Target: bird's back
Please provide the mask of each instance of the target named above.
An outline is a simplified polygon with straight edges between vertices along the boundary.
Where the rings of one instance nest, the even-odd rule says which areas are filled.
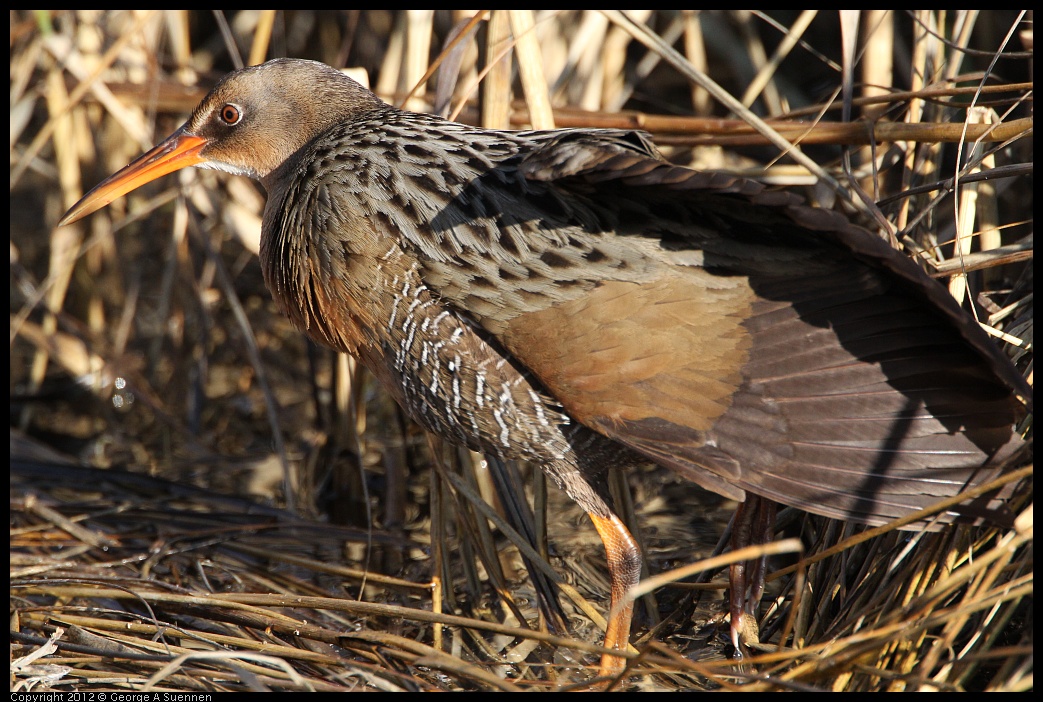
[[[499,363],[510,404],[531,423],[578,423],[721,494],[739,497],[747,490],[818,513],[876,523],[899,516],[998,474],[997,466],[1023,443],[1014,430],[1030,392],[1011,364],[943,289],[882,241],[836,214],[804,206],[795,198],[742,180],[670,166],[638,133],[613,131],[493,132],[389,110],[331,131],[300,159],[308,168],[286,193],[270,198],[265,230],[268,283],[300,325],[325,343],[360,353],[419,419],[466,434],[474,448],[499,449],[523,435],[501,432],[504,410],[475,387]],[[486,364],[468,376],[469,390],[453,389],[453,376],[438,377],[422,362],[464,339],[475,348],[456,363]],[[335,284],[324,291],[306,270],[325,261]],[[332,325],[307,310],[338,309]],[[541,434],[536,430],[525,445],[538,446]],[[415,368],[403,375],[403,358]],[[548,447],[547,461],[562,452]]]

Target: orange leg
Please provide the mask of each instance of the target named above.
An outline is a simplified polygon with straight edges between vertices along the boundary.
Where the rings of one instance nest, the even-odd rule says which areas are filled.
[[[607,623],[605,647],[614,650],[625,651],[628,645],[633,609],[633,602],[616,608],[623,601],[627,591],[639,582],[641,569],[640,552],[631,534],[616,515],[610,513],[607,517],[589,514],[606,549],[611,581],[611,612]],[[607,654],[602,657],[598,676],[615,677],[625,668],[625,658]]]

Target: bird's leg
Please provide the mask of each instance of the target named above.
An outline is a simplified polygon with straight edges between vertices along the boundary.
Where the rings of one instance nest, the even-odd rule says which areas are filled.
[[[607,516],[589,513],[606,549],[611,581],[611,607],[606,629],[605,647],[614,650],[625,651],[629,644],[629,636],[633,611],[633,602],[624,603],[627,591],[639,581],[641,569],[640,553],[634,538],[616,515],[609,512]],[[598,676],[615,677],[625,668],[625,658],[606,654],[602,658]]]
[[[734,650],[734,657],[739,659],[743,658],[740,637],[744,617],[747,561],[737,561],[730,566],[729,579],[730,583],[729,602],[730,624],[730,635]],[[753,494],[747,493],[745,501],[739,503],[735,513],[732,528],[732,549],[749,543],[751,529],[752,501],[758,499]]]
[[[754,544],[764,544],[769,542],[773,537],[777,504],[773,501],[757,497],[756,512],[754,518],[751,536]],[[760,602],[763,597],[767,564],[767,555],[762,555],[754,562],[748,577],[748,586],[746,596],[746,606],[745,610],[756,622]]]
[[[766,565],[766,557],[762,555],[755,560],[735,563],[730,568],[730,593],[729,602],[731,639],[735,650],[735,658],[742,659],[742,644],[758,642],[757,616],[760,600],[763,594]],[[775,503],[748,492],[746,499],[737,509],[732,531],[732,549],[734,550],[753,544],[767,543],[773,535],[776,507]]]

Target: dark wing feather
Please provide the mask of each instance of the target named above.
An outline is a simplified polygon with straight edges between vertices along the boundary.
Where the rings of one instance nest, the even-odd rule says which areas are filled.
[[[979,327],[936,282],[873,235],[834,213],[804,206],[796,196],[769,192],[747,181],[670,166],[639,150],[566,135],[525,159],[521,172],[580,198],[598,194],[597,206],[610,211],[616,243],[629,241],[652,257],[649,240],[663,252],[652,278],[598,286],[581,297],[511,318],[502,337],[513,355],[534,372],[579,421],[710,488],[729,495],[738,487],[818,513],[880,523],[998,475],[998,466],[1024,443],[1014,431],[1032,391]],[[653,311],[666,299],[689,301],[656,319]],[[684,266],[684,250],[700,252],[699,266]],[[642,369],[631,371],[635,357],[643,360]]]

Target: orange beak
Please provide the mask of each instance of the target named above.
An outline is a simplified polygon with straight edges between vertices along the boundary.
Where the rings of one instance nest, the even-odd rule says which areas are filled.
[[[199,154],[207,143],[207,139],[186,133],[182,128],[119,171],[96,186],[75,204],[58,222],[59,227],[70,224],[104,207],[116,199],[155,179],[183,168],[199,164],[207,160]]]

